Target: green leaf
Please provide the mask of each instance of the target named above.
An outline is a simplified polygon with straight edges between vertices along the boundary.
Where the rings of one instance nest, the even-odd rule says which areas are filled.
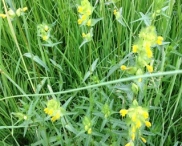
[[[45,70],[49,71],[49,69],[45,63],[37,56],[36,55],[34,56],[33,54],[29,53],[25,53],[24,56],[25,56],[32,59],[41,66],[45,68]]]

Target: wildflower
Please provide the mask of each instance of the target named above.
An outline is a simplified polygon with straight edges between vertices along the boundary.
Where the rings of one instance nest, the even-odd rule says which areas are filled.
[[[89,134],[93,133],[92,132],[92,129],[90,127],[87,132]]]
[[[144,111],[142,114],[145,120],[146,119],[150,116],[149,115],[148,112]]]
[[[124,65],[123,64],[120,68],[122,69],[120,70],[126,70],[128,68]]]
[[[47,106],[44,110],[45,113],[52,117],[51,120],[53,122],[54,122],[62,117],[64,110],[61,106],[60,108],[60,104],[56,99],[52,99],[47,102]]]
[[[132,121],[135,122],[136,122],[136,114],[133,114],[131,118]]]
[[[133,141],[135,140],[135,132],[131,134],[133,135],[131,136]]]
[[[81,13],[83,12],[83,7],[79,6],[78,8],[78,12]]]
[[[45,31],[47,32],[49,29],[48,25],[45,25],[44,28]]]
[[[78,24],[82,24],[83,20],[82,19],[78,19]]]
[[[13,18],[17,15],[16,14],[11,8],[10,10],[9,8],[8,13],[11,18]]]
[[[148,72],[151,72],[149,73],[153,72],[153,67],[149,65],[145,66],[147,67]]]
[[[87,26],[91,26],[91,19],[89,19],[87,23]]]
[[[118,13],[116,9],[113,11],[114,15],[116,15]]]
[[[129,145],[132,143],[129,143],[134,141],[136,137],[141,137],[142,133],[141,132],[142,127],[146,126],[149,127],[151,126],[151,123],[147,120],[149,116],[148,113],[148,111],[142,107],[137,104],[139,103],[135,100],[134,100],[132,105],[128,110],[124,109],[120,110],[120,114],[121,114],[123,118],[127,113],[127,119],[126,119],[129,124],[129,137],[131,140],[130,142],[125,145]],[[145,141],[146,143],[146,141],[143,137],[143,141]]]
[[[82,33],[82,37],[87,41],[91,41],[93,34],[92,35],[92,30],[90,30],[90,32],[86,34],[84,33]]]
[[[138,49],[138,45],[133,45],[132,50],[133,53],[137,53]]]
[[[49,36],[45,35],[41,37],[43,38],[42,39],[45,41],[47,41],[49,38]]]
[[[61,117],[61,116],[59,109],[51,119],[52,123],[53,122],[57,120]]]
[[[156,43],[159,45],[161,45],[163,40],[163,37],[159,36],[158,35]]]
[[[0,14],[0,17],[5,18],[7,17],[6,14]]]
[[[148,128],[151,127],[151,123],[149,121],[145,121],[145,124]]]
[[[89,27],[91,23],[87,21],[89,21],[89,16],[91,16],[93,11],[93,7],[92,6],[88,0],[82,0],[81,3],[80,7],[79,5],[77,9],[78,13],[80,13],[79,17],[80,17],[78,20],[78,24],[82,24],[86,25],[86,23]]]
[[[142,125],[140,121],[141,120],[137,120],[136,124],[136,128],[140,128]]]
[[[27,116],[25,114],[23,118],[25,119],[23,120],[27,120]]]
[[[140,137],[143,142],[146,143],[146,139],[142,137]]]
[[[146,53],[148,58],[152,58],[153,54],[150,48],[146,48]]]
[[[131,140],[130,142],[129,142],[124,146],[134,146],[134,144]]]
[[[23,12],[27,11],[28,9],[29,8],[25,7],[21,9]]]
[[[84,127],[85,131],[87,131],[88,134],[91,134],[92,132],[92,124],[90,118],[86,117],[84,117],[83,122]]]
[[[121,116],[124,117],[128,112],[129,111],[125,109],[121,109],[120,112]]]

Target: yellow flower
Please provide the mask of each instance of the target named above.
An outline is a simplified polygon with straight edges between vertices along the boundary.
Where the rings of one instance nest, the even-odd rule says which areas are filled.
[[[150,58],[154,55],[153,54],[150,48],[146,48],[146,53],[148,58]]]
[[[4,18],[8,17],[4,14],[0,14],[0,17]]]
[[[81,19],[82,19],[83,22],[85,20],[89,17],[87,15],[82,15]]]
[[[146,139],[142,137],[140,137],[143,142],[146,143]]]
[[[45,108],[44,111],[47,115],[49,110],[48,108]]]
[[[9,9],[8,14],[11,15],[9,16],[13,18],[13,16],[14,18],[16,14],[15,13],[12,9]]]
[[[133,142],[135,139],[135,133],[132,133],[132,137],[131,135]]]
[[[92,12],[91,10],[87,10],[86,14],[89,16],[93,13]]]
[[[147,42],[145,46],[147,51],[148,50],[150,49],[150,44],[148,43]]]
[[[83,7],[79,6],[78,8],[78,12],[81,13],[83,12]]]
[[[121,116],[124,117],[128,112],[129,111],[125,109],[121,109],[120,112]]]
[[[46,24],[44,27],[45,32],[46,31],[50,30],[49,29],[49,28]]]
[[[82,37],[85,38],[87,35],[84,33],[82,33]]]
[[[123,64],[120,68],[122,69],[120,70],[126,70],[128,68],[124,65]]]
[[[144,119],[147,119],[149,116],[148,112],[146,111],[144,111],[143,114]]]
[[[60,112],[59,111],[55,114],[56,115],[52,117],[51,120],[53,122],[59,119],[60,117]]]
[[[49,36],[45,35],[41,37],[43,38],[42,39],[45,41],[47,41],[49,38]]]
[[[28,10],[28,9],[29,8],[25,7],[23,8],[22,9],[23,13],[24,12]]]
[[[159,36],[158,35],[156,43],[159,45],[161,45],[163,40],[163,37]]]
[[[134,125],[132,128],[132,133],[135,133],[136,131],[136,127]]]
[[[18,8],[16,11],[16,15],[19,17],[21,14],[21,8]]]
[[[131,118],[134,123],[136,120],[136,115],[134,113]]]
[[[90,127],[87,132],[89,134],[93,133],[92,132],[92,129]]]
[[[82,24],[83,20],[82,19],[78,19],[78,24]]]
[[[117,10],[116,9],[113,11],[114,15],[118,14],[117,13]]]
[[[132,142],[130,142],[125,145],[126,146],[132,146]]]
[[[137,45],[133,45],[132,50],[133,53],[137,53],[138,49],[138,46]]]
[[[149,65],[145,66],[147,67],[148,72],[151,72],[149,73],[153,72],[153,67]]]
[[[91,26],[91,19],[89,19],[87,23],[87,26]]]
[[[136,128],[140,128],[142,125],[139,119],[136,123]]]
[[[148,128],[151,127],[151,123],[149,121],[145,121],[145,124]]]

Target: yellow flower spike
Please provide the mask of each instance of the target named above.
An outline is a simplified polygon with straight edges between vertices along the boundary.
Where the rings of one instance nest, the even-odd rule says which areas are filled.
[[[124,117],[128,112],[129,111],[125,109],[121,109],[120,112],[121,116]]]
[[[140,137],[143,142],[146,143],[146,139],[142,137]]]
[[[151,123],[149,121],[145,121],[145,124],[148,128],[151,127]]]
[[[138,46],[137,45],[133,45],[132,50],[133,53],[137,53],[138,49]]]
[[[124,65],[123,64],[120,68],[122,69],[120,70],[126,70],[128,68]]]
[[[92,132],[92,129],[90,127],[87,132],[89,134],[93,133]]]
[[[159,36],[158,35],[156,43],[159,45],[161,45],[163,40],[163,37]]]
[[[6,14],[0,14],[0,17],[4,19],[5,18],[7,17]]]
[[[149,65],[145,66],[147,67],[148,72],[152,73],[153,71],[153,67]]]

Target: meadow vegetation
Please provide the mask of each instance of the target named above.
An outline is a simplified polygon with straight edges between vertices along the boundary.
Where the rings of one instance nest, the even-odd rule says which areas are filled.
[[[182,2],[177,0],[60,0],[2,0],[0,3],[0,145],[9,146],[21,146],[25,145],[38,146],[75,146],[79,145],[90,146],[141,146],[145,145],[158,146],[177,146],[182,145],[182,68]]]

